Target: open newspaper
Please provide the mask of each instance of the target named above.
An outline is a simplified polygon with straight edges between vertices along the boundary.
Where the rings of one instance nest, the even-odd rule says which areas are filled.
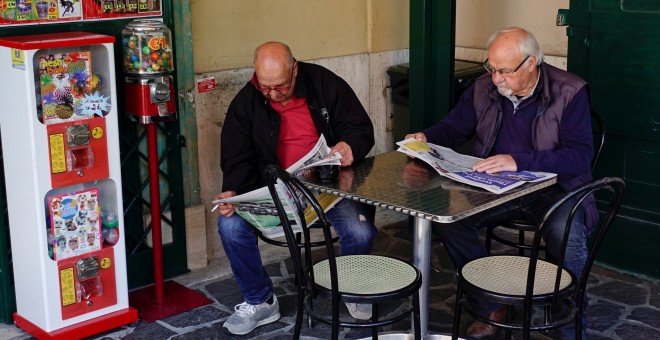
[[[267,187],[263,187],[258,189],[239,195],[228,198],[212,201],[216,206],[221,203],[228,203],[236,205],[235,212],[258,229],[266,236],[270,238],[279,237],[284,235],[279,216],[274,202]],[[295,176],[299,175],[304,171],[313,167],[323,165],[340,165],[341,155],[337,152],[332,155],[323,134],[314,147],[306,155],[285,170]],[[342,198],[325,193],[320,193],[315,197],[326,212],[339,202]],[[311,207],[307,207],[305,211],[305,218],[308,225],[315,221],[319,218]],[[283,205],[287,211],[290,221],[296,221],[294,209],[287,201],[283,201]],[[295,223],[294,230],[300,232],[300,223]]]
[[[419,159],[432,166],[439,174],[459,182],[485,189],[491,192],[498,194],[502,193],[528,182],[536,182],[545,180],[557,176],[553,173],[524,171],[510,172],[502,172],[491,174],[473,171],[472,166],[482,158],[475,157],[458,153],[450,149],[430,143],[421,142],[413,138],[410,138],[396,143],[399,145],[398,151]]]

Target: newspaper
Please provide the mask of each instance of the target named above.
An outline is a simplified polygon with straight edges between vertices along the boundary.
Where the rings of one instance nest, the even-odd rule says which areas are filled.
[[[430,143],[421,142],[413,138],[410,138],[396,143],[399,145],[398,151],[419,159],[425,162],[434,168],[439,174],[459,182],[481,188],[497,194],[503,193],[528,182],[534,182],[543,181],[556,176],[554,173],[525,171],[509,172],[502,172],[491,174],[473,171],[472,166],[482,158],[475,157],[461,154],[447,148]]]
[[[213,209],[214,211],[220,203],[236,204],[235,212],[255,227],[269,238],[279,237],[284,235],[279,216],[274,202],[267,187],[260,188],[240,195],[213,201],[211,202],[216,205]],[[295,176],[301,175],[306,170],[316,166],[325,165],[340,165],[341,156],[338,152],[331,154],[324,136],[321,135],[315,146],[306,155],[285,170]],[[324,193],[316,194],[317,200],[326,212],[340,201],[340,197]],[[307,225],[311,224],[318,218],[311,207],[306,207],[305,214]],[[296,217],[294,213],[295,209],[286,201],[282,201],[290,221],[295,221]],[[300,223],[295,223],[293,231],[300,231]]]

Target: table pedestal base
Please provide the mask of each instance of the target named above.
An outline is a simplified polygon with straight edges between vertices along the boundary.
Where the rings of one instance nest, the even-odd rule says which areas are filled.
[[[379,333],[378,340],[414,340],[414,335],[410,333]],[[433,334],[428,334],[421,339],[426,340],[450,340],[452,335]],[[368,338],[358,339],[361,340],[369,340],[373,338],[369,337]],[[463,338],[458,338],[460,340]]]

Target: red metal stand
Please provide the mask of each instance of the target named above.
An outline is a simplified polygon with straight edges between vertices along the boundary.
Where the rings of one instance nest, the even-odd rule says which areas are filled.
[[[132,308],[125,309],[104,315],[50,332],[45,331],[31,322],[14,312],[14,322],[17,326],[38,339],[55,339],[59,340],[82,339],[116,328],[135,322],[138,316],[136,310]]]
[[[213,302],[202,294],[193,291],[173,281],[164,282],[162,259],[162,245],[159,179],[159,165],[157,143],[157,129],[156,122],[146,125],[147,133],[150,193],[150,201],[152,233],[154,280],[154,285],[143,288],[129,293],[129,305],[138,310],[139,318],[147,322],[155,321],[193,309]],[[164,293],[167,288],[167,295]]]

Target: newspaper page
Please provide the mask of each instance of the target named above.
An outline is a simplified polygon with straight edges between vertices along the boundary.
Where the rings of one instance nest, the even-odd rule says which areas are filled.
[[[303,171],[309,168],[324,165],[341,165],[341,154],[337,152],[330,154],[331,149],[327,145],[325,138],[322,134],[315,146],[304,156],[299,160],[290,166],[285,170],[295,176],[299,175]]]
[[[267,187],[261,187],[261,188],[239,195],[228,198],[212,201],[216,206],[221,203],[228,203],[236,205],[235,212],[258,229],[266,236],[270,238],[278,237],[284,235],[279,216],[272,198]],[[305,170],[315,166],[326,165],[340,165],[341,154],[337,153],[331,154],[329,148],[323,135],[322,134],[315,146],[303,157],[288,168],[287,172],[291,173],[295,176],[299,175]],[[341,200],[340,197],[323,193],[319,193],[316,198],[326,212]],[[312,223],[318,218],[311,207],[307,207],[305,211],[306,220],[308,225]],[[293,212],[294,210],[290,205],[283,201],[283,203],[290,221],[295,221]],[[300,231],[299,223],[295,223],[294,231]]]
[[[459,182],[481,188],[497,194],[505,192],[521,185],[527,182],[536,182],[545,180],[557,176],[553,173],[523,171],[511,172],[504,172],[489,174],[482,172],[477,172],[472,170],[473,164],[482,159],[480,158],[461,154],[447,148],[430,143],[422,142],[412,138],[397,142],[399,146],[398,151],[419,159],[425,162],[431,166],[440,174]]]

